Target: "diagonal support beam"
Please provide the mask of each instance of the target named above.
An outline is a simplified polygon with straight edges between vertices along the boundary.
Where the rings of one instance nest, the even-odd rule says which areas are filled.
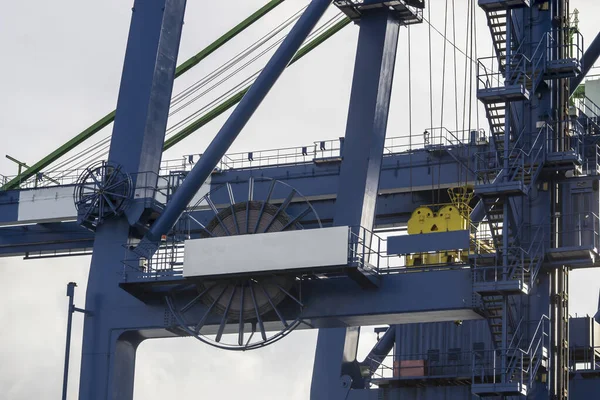
[[[313,0],[263,70],[249,90],[205,151],[203,155],[179,188],[162,214],[156,221],[135,250],[139,254],[147,257],[155,252],[160,237],[168,232],[205,181],[266,96],[279,77],[330,4],[330,0]]]
[[[396,337],[396,325],[393,325],[388,328],[384,334],[369,353],[363,362],[361,362],[361,366],[367,367],[371,371],[375,371],[379,368],[383,361],[387,356],[394,346]]]
[[[581,63],[583,67],[582,73],[576,77],[570,79],[570,95],[572,95],[576,89],[586,76],[600,56],[600,32],[599,32],[584,54],[581,60]]]

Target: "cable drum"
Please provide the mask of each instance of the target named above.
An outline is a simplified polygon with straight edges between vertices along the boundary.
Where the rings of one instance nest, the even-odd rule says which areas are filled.
[[[300,296],[302,275],[283,272],[245,274],[215,279],[193,278],[193,295],[189,286],[174,289],[165,299],[167,305],[179,326],[188,334],[207,344],[228,350],[249,350],[265,346],[278,340],[290,333],[301,323],[302,303]],[[190,232],[195,232],[194,236],[202,239],[251,234],[265,234],[303,229],[303,222],[322,227],[315,210],[305,197],[283,182],[261,177],[260,182],[268,190],[264,200],[254,199],[254,179],[248,182],[249,192],[247,201],[235,202],[231,185],[225,184],[213,190],[197,202],[196,206],[188,213],[189,219],[178,224],[187,226],[188,232],[185,236],[190,236]],[[214,215],[205,226],[191,216],[194,209],[213,210]],[[212,199],[229,199],[228,203],[216,206]],[[243,254],[244,249],[231,248]]]
[[[284,212],[277,213],[278,207],[272,204],[258,201],[252,201],[236,204],[223,210],[205,228],[212,233],[212,237],[229,236],[229,232],[237,232],[241,235],[253,233],[254,227],[258,226],[257,232],[280,232],[292,219]],[[202,300],[209,306],[216,300],[215,309],[221,314],[228,313],[228,317],[238,316],[243,307],[243,319],[255,317],[256,310],[252,300],[250,291],[243,290],[243,297],[240,288],[249,283],[245,281],[239,281],[232,284],[228,282],[228,286],[224,293],[219,297],[225,284],[221,282],[205,281],[198,284],[200,292],[207,291]],[[255,291],[255,298],[258,311],[261,316],[273,309],[270,304],[277,305],[287,297],[283,290],[290,292],[294,283],[294,278],[280,276],[269,276],[253,280],[251,284],[259,289]],[[297,230],[295,223],[285,230]],[[262,218],[258,219],[264,203],[264,208]],[[233,298],[227,311],[228,301],[233,294]],[[275,216],[273,221],[269,226],[269,221]],[[233,293],[234,288],[239,289]]]
[[[131,177],[123,171],[121,166],[116,164],[101,161],[89,167],[82,173],[78,179],[73,193],[75,205],[78,215],[78,222],[87,228],[93,230],[106,219],[112,217],[117,216],[122,214],[129,204],[132,196],[133,188]]]

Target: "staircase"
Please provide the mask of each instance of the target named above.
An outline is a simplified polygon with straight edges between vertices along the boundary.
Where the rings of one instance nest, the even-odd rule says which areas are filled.
[[[475,381],[475,370],[473,376],[472,393],[481,397],[496,396],[520,396],[527,397],[535,385],[538,373],[548,367],[549,331],[549,319],[544,314],[539,321],[535,321],[530,330],[525,330],[526,324],[521,320],[518,325],[507,349],[497,351],[498,357],[506,357],[506,368],[498,359],[488,374],[488,380]],[[526,340],[526,336],[531,331],[531,340]]]
[[[506,106],[506,102],[493,102],[484,104],[486,116],[490,126],[490,132],[494,147],[500,157],[503,153],[504,145],[505,121],[506,115],[505,116]]]
[[[496,253],[476,255],[473,270],[473,290],[481,297],[481,310],[487,321],[495,350],[493,367],[488,369],[479,377],[473,376],[472,393],[479,396],[528,396],[540,367],[548,359],[547,350],[548,330],[544,330],[546,320],[536,321],[537,327],[531,327],[522,319],[517,323],[520,310],[515,301],[518,295],[529,294],[543,263],[545,252],[543,224],[535,227],[518,222],[519,198],[528,194],[537,181],[545,164],[548,145],[548,129],[545,125],[536,132],[525,128],[518,114],[518,102],[527,101],[543,83],[546,71],[548,48],[546,35],[530,52],[525,44],[510,39],[523,37],[511,16],[511,8],[531,6],[528,0],[479,0],[479,6],[485,11],[496,57],[478,60],[478,98],[484,105],[494,145],[494,151],[476,156],[476,168],[478,183],[473,191],[480,199],[485,211],[487,226],[481,230],[488,230]]]
[[[507,16],[508,12],[505,8],[500,10],[485,10],[486,17],[492,40],[495,53],[498,60],[500,72],[504,72],[506,64],[506,44],[507,40],[506,36]]]
[[[502,320],[504,305],[504,297],[501,295],[494,294],[481,296],[482,304],[482,308],[486,317],[492,338],[492,342],[496,350],[502,349]],[[514,299],[511,304],[508,305],[507,314],[508,324],[508,343],[512,343],[517,326],[515,319]]]

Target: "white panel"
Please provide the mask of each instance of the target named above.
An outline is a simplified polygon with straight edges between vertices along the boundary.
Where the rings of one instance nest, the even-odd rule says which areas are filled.
[[[183,273],[184,277],[287,270],[306,268],[347,265],[348,259],[348,227],[334,227],[328,228],[259,234],[234,236],[189,240],[185,242]]]
[[[19,191],[18,222],[61,221],[76,218],[77,213],[74,203],[73,194],[74,188],[70,186],[63,187],[53,187]]]

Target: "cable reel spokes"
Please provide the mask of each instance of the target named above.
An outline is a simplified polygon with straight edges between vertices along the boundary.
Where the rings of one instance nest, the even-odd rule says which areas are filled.
[[[299,293],[300,280],[280,275],[274,275],[256,278],[210,281],[203,281],[195,284],[192,297],[189,290],[173,291],[166,299],[167,304],[177,323],[187,334],[214,347],[231,350],[250,350],[268,345],[284,337],[296,328],[302,322],[300,317],[303,305],[295,293]]]
[[[234,350],[251,350],[275,342],[288,334],[302,322],[301,276],[275,272],[271,273],[251,273],[227,277],[201,279],[194,278],[193,284],[173,290],[166,298],[167,304],[180,328],[190,335],[203,342],[219,348]],[[303,229],[302,221],[321,227],[321,223],[316,212],[305,197],[285,183],[271,179],[249,180],[247,200],[236,203],[231,184],[225,184],[205,195],[192,209],[210,210],[211,217],[205,226],[189,213],[181,219],[177,226],[186,228],[185,237],[211,238],[237,235],[258,234]],[[267,190],[263,200],[254,199],[255,185]],[[242,253],[245,249],[230,249]]]
[[[82,225],[90,229],[95,229],[104,219],[115,216],[121,215],[128,205],[132,196],[133,188],[132,182],[130,176],[122,170],[121,166],[103,161],[87,168],[80,176],[76,184],[74,192],[74,200],[78,215],[78,222]]]

